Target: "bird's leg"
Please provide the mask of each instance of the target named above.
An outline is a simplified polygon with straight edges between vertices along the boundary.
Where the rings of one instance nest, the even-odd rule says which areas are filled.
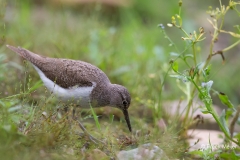
[[[92,142],[96,144],[98,144],[98,142],[105,144],[105,143],[97,139],[90,134],[88,133],[86,129],[83,125],[77,118],[75,115],[75,108],[73,108],[72,115],[73,120],[75,120],[78,124],[80,128],[81,128],[85,135],[87,135]]]
[[[69,109],[68,105],[67,107],[66,105],[63,109],[65,113],[67,113]]]
[[[60,105],[57,109],[57,111],[61,116],[67,114],[69,110],[69,107],[65,105],[62,106],[64,107],[60,107]],[[66,118],[68,119],[68,115]]]

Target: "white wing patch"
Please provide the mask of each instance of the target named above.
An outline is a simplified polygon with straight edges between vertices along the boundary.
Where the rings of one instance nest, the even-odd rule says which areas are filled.
[[[38,73],[44,84],[50,92],[51,92],[56,96],[62,100],[62,101],[72,103],[79,105],[84,108],[86,108],[90,106],[90,96],[91,92],[96,85],[96,83],[95,82],[91,82],[93,83],[93,86],[89,87],[82,87],[74,86],[68,89],[63,88],[55,83],[45,76],[45,75],[39,68],[34,65],[33,65],[36,70]]]

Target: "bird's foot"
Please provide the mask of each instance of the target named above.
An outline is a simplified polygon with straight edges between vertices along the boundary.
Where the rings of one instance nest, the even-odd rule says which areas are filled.
[[[92,134],[89,134],[85,128],[79,120],[76,120],[79,126],[83,131],[85,135],[87,135],[92,142],[96,144],[97,144],[101,143],[105,145],[105,143],[103,141],[99,140],[91,135]]]
[[[75,109],[73,109],[72,114],[73,121],[74,119],[78,124],[80,128],[81,128],[85,135],[89,137],[89,138],[93,143],[97,144],[101,143],[105,145],[106,144],[102,141],[101,141],[94,137],[89,133],[88,133],[86,129],[83,125],[77,118],[75,115]]]

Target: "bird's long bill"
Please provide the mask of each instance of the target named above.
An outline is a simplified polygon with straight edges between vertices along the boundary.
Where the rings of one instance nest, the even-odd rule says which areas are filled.
[[[125,117],[126,122],[128,126],[130,132],[132,132],[131,124],[130,121],[129,117],[128,110],[122,110]]]

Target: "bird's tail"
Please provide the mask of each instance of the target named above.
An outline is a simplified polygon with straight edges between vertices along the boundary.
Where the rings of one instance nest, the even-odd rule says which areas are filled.
[[[41,61],[41,60],[43,57],[32,52],[23,48],[19,47],[15,47],[8,45],[6,45],[8,48],[20,55],[20,56],[34,64],[35,64],[40,61]]]

